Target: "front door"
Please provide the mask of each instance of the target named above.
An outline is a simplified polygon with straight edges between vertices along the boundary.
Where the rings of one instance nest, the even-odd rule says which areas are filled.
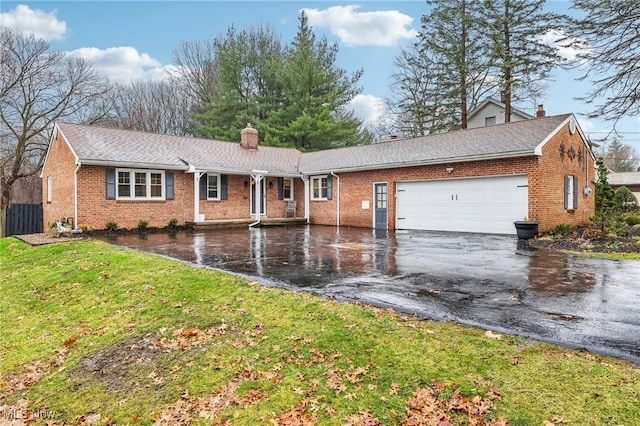
[[[264,177],[260,179],[260,196],[261,200],[260,207],[260,214],[264,215],[266,211],[266,194],[265,179]],[[251,181],[250,200],[251,207],[250,208],[250,214],[255,216],[256,212],[256,192],[257,186],[254,179],[252,177]]]
[[[374,227],[377,229],[386,229],[388,226],[388,214],[387,210],[388,198],[387,183],[374,183]]]

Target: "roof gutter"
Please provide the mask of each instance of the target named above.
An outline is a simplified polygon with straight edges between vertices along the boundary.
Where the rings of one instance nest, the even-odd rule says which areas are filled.
[[[111,167],[134,168],[140,168],[162,170],[180,170],[187,171],[188,167],[184,165],[167,164],[151,163],[143,163],[123,162],[121,161],[117,162],[102,160],[82,159],[81,162],[85,165],[102,166]]]

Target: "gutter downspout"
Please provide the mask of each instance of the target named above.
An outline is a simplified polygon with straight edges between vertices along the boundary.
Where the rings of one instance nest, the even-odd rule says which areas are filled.
[[[81,166],[81,162],[78,162],[76,168],[74,172],[74,229],[76,232],[79,228],[78,227],[78,172]]]
[[[332,171],[333,172],[329,173],[337,179],[337,189],[336,193],[337,198],[336,207],[336,226],[339,227],[340,225],[340,177]]]
[[[304,220],[305,218],[307,224],[309,223],[310,215],[310,195],[309,178],[305,176],[301,176],[304,186]]]

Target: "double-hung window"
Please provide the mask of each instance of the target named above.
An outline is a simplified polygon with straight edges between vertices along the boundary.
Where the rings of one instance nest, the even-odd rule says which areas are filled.
[[[294,196],[293,191],[293,179],[291,178],[283,178],[282,184],[283,186],[282,192],[283,198],[283,200],[293,200]]]
[[[116,197],[119,199],[165,199],[164,186],[165,175],[163,171],[134,169],[117,169],[117,183],[116,187],[117,191]]]
[[[571,175],[566,175],[564,179],[564,205],[565,209],[569,210],[573,210],[577,209],[578,205],[578,177]]]
[[[207,200],[220,200],[220,175],[216,174],[207,174]]]
[[[326,175],[322,176],[316,176],[311,178],[312,194],[312,200],[325,200],[329,199],[329,177]]]

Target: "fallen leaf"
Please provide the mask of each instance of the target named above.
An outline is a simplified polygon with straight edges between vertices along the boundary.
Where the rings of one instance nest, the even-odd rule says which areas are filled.
[[[502,337],[502,335],[500,334],[494,333],[490,330],[488,330],[484,335],[484,337],[492,339],[500,340]]]

